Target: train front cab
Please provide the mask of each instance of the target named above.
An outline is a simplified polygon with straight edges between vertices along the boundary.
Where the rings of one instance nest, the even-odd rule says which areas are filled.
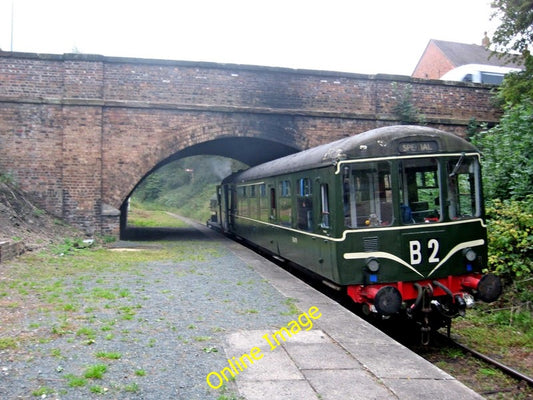
[[[339,246],[341,282],[346,283],[348,295],[368,311],[384,315],[395,314],[403,310],[411,316],[437,311],[444,321],[464,313],[465,308],[476,298],[489,302],[496,300],[501,292],[501,282],[493,275],[481,275],[487,260],[487,240],[481,189],[479,153],[471,153],[395,157],[372,160],[349,160],[339,163],[337,172],[342,183],[345,239]]]

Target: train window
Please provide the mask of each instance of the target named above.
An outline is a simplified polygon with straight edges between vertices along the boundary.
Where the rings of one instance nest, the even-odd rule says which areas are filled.
[[[367,227],[390,226],[394,221],[392,188],[391,185],[391,170],[390,163],[386,162],[372,162],[353,165],[351,169],[345,169],[343,172],[343,193],[345,224],[349,227]]]
[[[311,195],[312,193],[312,187],[311,182],[309,178],[298,179],[298,193],[296,201],[297,201],[297,228],[308,231],[313,231],[313,203]]]
[[[247,187],[245,186],[241,186],[237,187],[237,213],[242,216],[248,217],[249,215],[249,202],[247,196]]]
[[[412,224],[438,222],[442,217],[442,206],[439,173],[439,164],[436,159],[426,158],[405,160],[400,163],[400,188],[401,208],[402,214],[401,219],[404,224]]]
[[[343,171],[343,203],[345,226],[348,227],[356,227],[357,225],[356,219],[355,200],[355,188],[351,181],[351,168],[348,166],[344,166]]]
[[[248,210],[249,214],[248,216],[252,218],[258,218],[259,214],[259,204],[258,200],[256,196],[256,185],[251,185],[250,187],[249,185],[248,195],[249,199],[248,200],[249,208]]]
[[[279,183],[279,191],[280,195],[279,202],[279,215],[280,223],[285,226],[291,226],[292,220],[292,209],[291,186],[289,180],[284,180]]]
[[[284,180],[280,182],[280,191],[281,197],[290,197],[290,181],[288,180]]]
[[[480,179],[479,166],[476,158],[463,156],[450,160],[447,165],[448,179],[448,211],[450,219],[460,219],[478,217],[481,212],[481,196],[479,183]]]
[[[329,201],[328,184],[320,184],[321,200],[321,219],[320,228],[330,228],[330,216]]]
[[[310,196],[312,193],[312,189],[311,182],[309,178],[298,179],[299,191],[299,195],[302,196]]]

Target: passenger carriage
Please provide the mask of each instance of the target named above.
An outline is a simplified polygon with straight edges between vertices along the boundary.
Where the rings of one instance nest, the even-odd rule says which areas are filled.
[[[463,313],[466,306],[476,298],[489,302],[494,301],[501,292],[500,280],[492,274],[482,275],[487,262],[487,239],[481,183],[480,153],[474,146],[456,135],[427,127],[407,126],[395,126],[376,129],[278,159],[235,174],[225,179],[219,189],[221,225],[223,230],[320,275],[331,286],[341,288],[367,311],[385,315],[395,314],[403,310],[412,316],[437,311],[442,321]]]

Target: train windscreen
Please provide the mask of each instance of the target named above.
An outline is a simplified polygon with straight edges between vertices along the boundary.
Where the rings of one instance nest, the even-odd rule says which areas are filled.
[[[349,228],[382,227],[398,224],[429,224],[443,221],[479,217],[481,212],[480,172],[477,158],[462,155],[457,157],[437,157],[402,159],[396,162],[387,161],[354,163],[343,167],[343,197],[345,226]],[[394,201],[400,202],[394,206]]]

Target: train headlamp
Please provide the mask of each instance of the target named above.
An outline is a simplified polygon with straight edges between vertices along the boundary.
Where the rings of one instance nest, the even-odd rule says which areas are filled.
[[[464,248],[463,254],[468,261],[471,262],[472,262],[476,259],[477,255],[475,251],[470,248],[466,248],[465,250]]]
[[[366,260],[366,264],[368,268],[371,272],[376,272],[379,270],[380,266],[379,261],[375,258],[370,258]]]

